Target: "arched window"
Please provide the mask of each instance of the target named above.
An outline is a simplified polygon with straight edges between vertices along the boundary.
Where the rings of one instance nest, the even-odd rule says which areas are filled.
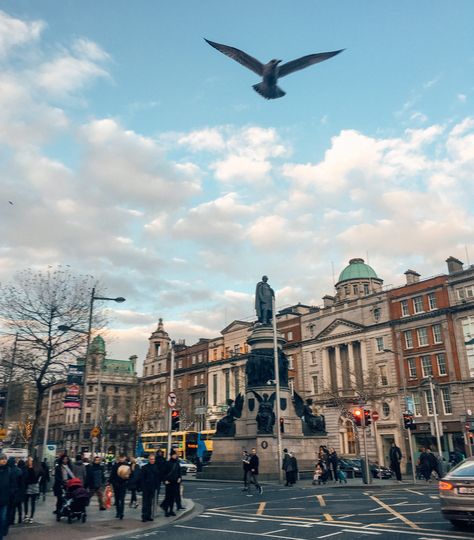
[[[352,421],[345,418],[340,418],[340,428],[341,450],[344,455],[357,455],[357,440]]]

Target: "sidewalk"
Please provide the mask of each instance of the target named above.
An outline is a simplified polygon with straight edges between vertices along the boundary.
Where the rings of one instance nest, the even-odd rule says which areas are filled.
[[[34,536],[34,540],[98,540],[127,533],[144,532],[152,528],[160,527],[177,520],[190,513],[194,508],[194,502],[189,499],[183,499],[184,510],[177,512],[177,516],[166,518],[158,504],[154,522],[141,523],[141,505],[135,509],[127,506],[131,495],[127,494],[124,520],[115,519],[115,506],[106,511],[100,511],[96,497],[92,499],[87,511],[87,523],[81,523],[76,520],[71,524],[67,524],[67,518],[62,518],[60,522],[56,522],[56,517],[53,513],[57,499],[49,492],[45,502],[41,500],[37,504],[33,524],[16,524],[10,528],[8,538],[14,540],[31,540]],[[137,502],[141,503],[140,495]]]

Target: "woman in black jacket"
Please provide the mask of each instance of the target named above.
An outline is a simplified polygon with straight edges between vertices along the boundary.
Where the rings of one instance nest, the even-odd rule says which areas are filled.
[[[43,473],[41,466],[37,458],[29,456],[27,459],[26,467],[24,471],[25,484],[26,488],[26,496],[24,502],[24,510],[25,516],[23,522],[26,523],[32,523],[35,511],[36,501],[40,491],[39,485],[41,477]],[[30,514],[28,517],[29,502],[31,502]]]

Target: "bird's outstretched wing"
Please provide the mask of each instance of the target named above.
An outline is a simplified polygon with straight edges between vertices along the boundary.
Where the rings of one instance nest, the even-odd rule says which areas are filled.
[[[258,404],[262,403],[263,399],[258,393],[253,390],[250,391],[255,395],[255,396],[257,400],[260,403]]]
[[[259,76],[263,76],[263,64],[256,59],[244,52],[236,48],[228,46],[211,41],[204,38],[207,43],[222,53],[228,56],[254,72]]]
[[[304,414],[304,401],[302,397],[295,391],[294,394],[294,405],[297,416],[301,418]]]
[[[280,66],[278,72],[278,77],[280,78],[299,70],[303,69],[309,66],[326,60],[340,53],[346,49],[342,49],[336,51],[313,54],[302,57],[286,63]]]

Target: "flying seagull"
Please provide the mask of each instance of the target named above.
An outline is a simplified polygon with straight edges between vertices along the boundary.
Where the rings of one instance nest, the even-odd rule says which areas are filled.
[[[277,86],[277,79],[285,76],[314,64],[324,61],[342,52],[344,49],[328,52],[307,55],[279,66],[282,60],[273,59],[266,64],[262,64],[261,62],[244,52],[236,48],[211,41],[204,38],[207,43],[219,51],[228,56],[262,77],[263,81],[253,86],[254,90],[267,99],[274,99],[282,97],[286,94],[282,89]]]

